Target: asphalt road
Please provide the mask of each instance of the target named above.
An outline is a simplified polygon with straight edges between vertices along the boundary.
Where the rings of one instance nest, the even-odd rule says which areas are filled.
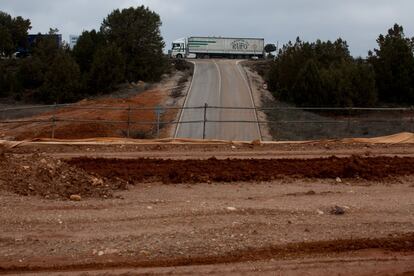
[[[243,70],[236,60],[195,60],[195,69],[192,83],[185,104],[185,108],[197,107],[201,107],[207,104],[212,107],[244,107],[253,108],[253,103],[252,96]],[[205,139],[212,139],[230,140],[245,141],[251,141],[260,139],[260,136],[258,124],[253,122],[227,122],[230,121],[256,121],[256,115],[254,110],[226,109],[211,108],[207,110],[206,114],[207,122],[205,126]],[[176,138],[185,138],[202,139],[204,127],[204,109],[185,109],[180,116],[180,123],[177,128],[176,133]]]

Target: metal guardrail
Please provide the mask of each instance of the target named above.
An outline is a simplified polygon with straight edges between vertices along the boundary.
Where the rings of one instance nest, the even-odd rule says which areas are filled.
[[[411,125],[410,129],[414,130],[414,107],[400,108],[369,108],[353,107],[349,108],[331,107],[234,107],[212,106],[207,105],[190,107],[163,107],[159,106],[155,107],[121,106],[83,106],[76,104],[57,104],[53,105],[48,105],[21,107],[13,107],[0,109],[0,124],[19,124],[40,123],[51,124],[51,138],[55,138],[55,132],[57,124],[68,122],[87,124],[95,123],[100,124],[121,124],[126,127],[126,137],[130,137],[132,127],[135,125],[145,125],[155,127],[156,136],[159,137],[161,126],[169,125],[188,124],[203,124],[203,139],[206,139],[206,126],[210,123],[236,123],[257,124],[260,126],[272,124],[279,125],[312,124],[325,124],[329,125],[338,124],[346,124],[349,128],[351,124],[360,122],[369,123],[396,123],[407,122]],[[328,112],[339,112],[343,114],[337,118],[332,118],[321,116],[322,119],[305,119],[292,117],[288,119],[283,118],[264,120],[217,120],[209,119],[208,114],[208,110],[219,110],[250,111],[267,113],[272,112],[277,114],[279,112],[309,112],[313,113]],[[91,110],[123,111],[127,113],[127,120],[102,120],[82,119],[66,117],[59,115],[62,110]],[[203,119],[186,121],[164,121],[162,115],[167,111],[174,111],[174,110],[182,112],[190,110],[201,110]],[[408,113],[408,116],[397,118],[380,119],[353,117],[353,112],[395,112]],[[155,115],[155,121],[138,121],[132,119],[132,113],[141,111],[153,111]],[[41,115],[44,119],[39,118]]]

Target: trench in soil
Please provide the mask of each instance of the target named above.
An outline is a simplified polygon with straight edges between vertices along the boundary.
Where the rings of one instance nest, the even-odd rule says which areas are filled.
[[[235,159],[220,160],[213,158],[206,160],[175,160],[153,159],[137,159],[127,160],[123,159],[87,158],[76,158],[66,161],[70,164],[91,173],[110,179],[118,178],[135,183],[153,181],[159,181],[167,184],[172,183],[190,183],[256,181],[270,181],[286,177],[329,179],[334,179],[338,177],[346,179],[355,178],[377,181],[390,177],[414,175],[414,157],[362,157],[354,156],[345,158],[339,158],[335,157],[314,159],[249,159],[245,160]]]

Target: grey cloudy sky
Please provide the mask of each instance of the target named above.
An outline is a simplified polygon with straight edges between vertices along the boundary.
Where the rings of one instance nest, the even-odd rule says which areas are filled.
[[[63,35],[64,40],[68,40],[69,34],[79,34],[84,30],[99,28],[102,19],[114,9],[140,5],[144,5],[160,14],[163,22],[162,33],[168,48],[173,39],[192,35],[221,36],[264,37],[267,43],[276,43],[283,44],[299,36],[305,40],[314,40],[318,38],[325,40],[341,37],[348,41],[352,54],[366,56],[368,50],[376,46],[376,39],[380,33],[384,33],[395,23],[402,24],[405,28],[405,33],[410,36],[414,36],[414,21],[413,17],[414,1],[408,0],[294,0],[287,1],[276,0],[0,0],[0,9],[15,16],[19,15],[31,19],[33,28],[31,32],[47,32],[50,27],[57,27]]]

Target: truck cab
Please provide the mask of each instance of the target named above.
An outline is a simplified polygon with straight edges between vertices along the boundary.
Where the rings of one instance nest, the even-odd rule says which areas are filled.
[[[187,55],[186,39],[184,38],[176,40],[172,43],[171,57],[174,58],[180,59],[181,58],[185,58]]]

